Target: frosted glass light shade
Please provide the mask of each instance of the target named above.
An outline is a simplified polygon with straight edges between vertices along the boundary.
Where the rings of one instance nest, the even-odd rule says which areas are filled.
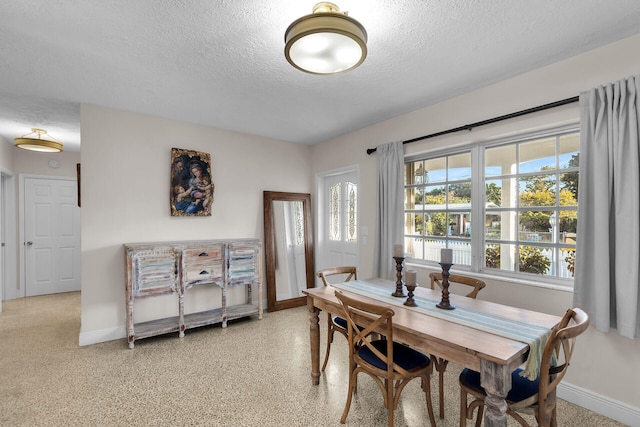
[[[316,5],[312,14],[300,18],[292,23],[285,32],[285,56],[289,63],[299,70],[314,74],[332,74],[350,70],[362,64],[367,54],[367,32],[359,22],[343,13],[332,3],[323,2]]]

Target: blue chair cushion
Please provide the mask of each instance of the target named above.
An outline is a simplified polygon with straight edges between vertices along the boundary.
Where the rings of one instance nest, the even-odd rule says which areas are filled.
[[[427,366],[430,362],[429,358],[423,354],[405,345],[399,343],[393,342],[393,354],[394,362],[405,370],[409,370],[420,367]],[[363,346],[358,353],[361,358],[368,363],[380,369],[386,370],[388,365],[379,358],[367,347]],[[374,347],[382,353],[386,355],[387,349],[387,340],[377,340],[372,342],[373,347]]]
[[[333,319],[333,323],[334,323],[338,326],[344,329],[347,329],[347,323],[346,319],[336,316],[334,316]]]
[[[523,370],[519,368],[512,373],[512,387],[505,400],[512,402],[517,402],[529,398],[538,392],[539,383],[538,379],[531,381],[519,375]],[[485,391],[480,384],[480,373],[466,368],[460,373],[460,379],[461,383],[480,392],[485,393]]]

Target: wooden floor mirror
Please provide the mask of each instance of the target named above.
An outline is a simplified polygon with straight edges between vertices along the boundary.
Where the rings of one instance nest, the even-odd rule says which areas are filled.
[[[263,195],[264,209],[264,232],[266,273],[267,307],[269,312],[300,306],[306,304],[306,297],[301,293],[305,289],[315,287],[314,268],[314,250],[313,233],[311,222],[310,193],[299,193],[264,191]]]

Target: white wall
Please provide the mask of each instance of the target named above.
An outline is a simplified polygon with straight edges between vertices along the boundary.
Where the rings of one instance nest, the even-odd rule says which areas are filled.
[[[59,176],[75,178],[77,174],[76,171],[76,166],[80,161],[80,153],[76,152],[46,153],[30,151],[13,147],[14,169],[17,174],[28,174],[46,176]],[[51,168],[48,164],[50,160],[56,160],[59,164],[59,168]]]
[[[82,204],[81,213],[82,235],[82,318],[80,344],[88,344],[125,336],[125,277],[123,243],[228,238],[263,238],[263,219],[262,192],[266,190],[311,193],[312,187],[310,147],[196,125],[83,104],[81,111],[82,147]],[[170,217],[169,195],[171,147],[207,152],[211,155],[212,176],[215,186],[211,217]],[[142,304],[137,314],[152,317],[158,310],[175,309],[175,298],[168,301],[159,300],[154,304]]]
[[[0,136],[0,169],[8,171],[13,171],[13,144],[8,141]]]
[[[432,106],[379,123],[313,147],[313,172],[318,173],[356,163],[360,164],[359,225],[369,229],[368,243],[360,247],[360,277],[369,277],[373,270],[372,263],[374,252],[376,154],[368,156],[365,150],[387,142],[410,139],[575,96],[581,92],[606,83],[640,73],[640,35],[619,42]],[[594,397],[602,395],[611,409],[611,402],[622,402],[614,411],[618,413],[630,411],[633,422],[623,419],[627,424],[640,425],[640,394],[637,387],[640,381],[640,339],[632,340],[621,338],[615,330],[605,334],[590,328],[584,336],[580,337],[574,361],[565,382],[580,391],[585,389],[594,403]],[[411,155],[473,142],[503,137],[511,134],[579,122],[579,105],[575,103],[566,106],[462,132],[405,145],[405,155]],[[571,292],[539,288],[487,278],[488,287],[480,293],[480,298],[560,315],[573,304]],[[426,283],[427,269],[415,266],[419,273],[418,283]],[[613,418],[615,414],[604,413]]]

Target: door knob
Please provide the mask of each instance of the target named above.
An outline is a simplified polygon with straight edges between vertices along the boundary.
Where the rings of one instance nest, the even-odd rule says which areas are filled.
[[[34,243],[31,241],[27,241],[26,244],[28,246],[30,246]]]

